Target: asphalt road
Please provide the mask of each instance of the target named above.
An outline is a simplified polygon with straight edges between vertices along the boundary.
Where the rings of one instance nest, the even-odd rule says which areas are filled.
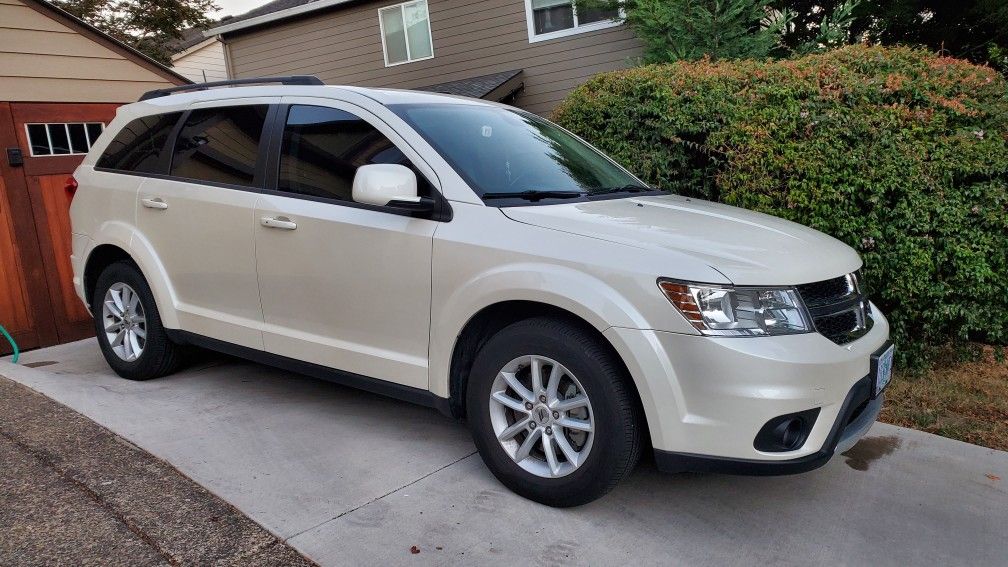
[[[711,475],[663,475],[646,462],[623,484],[604,499],[576,509],[554,510],[519,498],[501,487],[482,464],[464,427],[430,410],[241,361],[214,357],[171,377],[140,383],[119,379],[107,368],[93,340],[27,353],[18,367],[0,362],[0,373],[67,405],[170,464],[321,565],[385,564],[668,565],[774,564],[779,565],[1008,565],[1005,527],[1008,523],[1008,454],[906,429],[877,424],[861,444],[821,469],[799,476],[754,478]]]

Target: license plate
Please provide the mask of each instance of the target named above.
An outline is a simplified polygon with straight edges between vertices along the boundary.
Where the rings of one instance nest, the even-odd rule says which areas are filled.
[[[891,380],[893,364],[894,350],[894,345],[890,345],[880,354],[874,356],[872,361],[875,373],[875,386],[874,395],[876,396],[882,392]]]

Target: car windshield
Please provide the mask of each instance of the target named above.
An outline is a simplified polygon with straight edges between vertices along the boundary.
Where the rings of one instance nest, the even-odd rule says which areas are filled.
[[[515,197],[535,201],[545,198],[574,198],[594,195],[645,191],[651,189],[595,149],[547,120],[525,112],[495,107],[464,104],[393,105],[391,109],[419,132],[463,177],[483,199]]]

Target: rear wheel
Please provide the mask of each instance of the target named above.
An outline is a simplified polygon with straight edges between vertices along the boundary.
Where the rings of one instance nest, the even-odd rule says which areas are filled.
[[[99,276],[92,296],[92,310],[97,338],[105,359],[113,370],[122,377],[134,380],[145,380],[169,374],[177,370],[181,360],[181,348],[169,339],[161,323],[161,319],[148,284],[138,269],[130,262],[117,262],[108,266]]]
[[[476,356],[467,391],[467,415],[473,436],[483,460],[499,480],[515,492],[530,499],[552,506],[575,506],[595,500],[609,491],[633,469],[639,457],[641,440],[639,413],[623,367],[607,347],[588,330],[553,318],[536,318],[512,324],[490,339]]]

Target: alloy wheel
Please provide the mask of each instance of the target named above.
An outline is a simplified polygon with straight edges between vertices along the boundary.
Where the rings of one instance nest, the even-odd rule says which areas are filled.
[[[559,478],[574,472],[584,463],[591,449],[595,428],[594,416],[589,398],[582,385],[572,373],[560,363],[547,357],[538,355],[526,355],[513,359],[499,371],[490,389],[489,410],[495,435],[507,454],[524,470],[544,478]]]
[[[114,353],[121,359],[127,362],[133,362],[141,356],[146,343],[147,323],[144,309],[139,296],[133,288],[126,284],[121,282],[111,285],[105,295],[102,311],[103,326],[108,343]]]

